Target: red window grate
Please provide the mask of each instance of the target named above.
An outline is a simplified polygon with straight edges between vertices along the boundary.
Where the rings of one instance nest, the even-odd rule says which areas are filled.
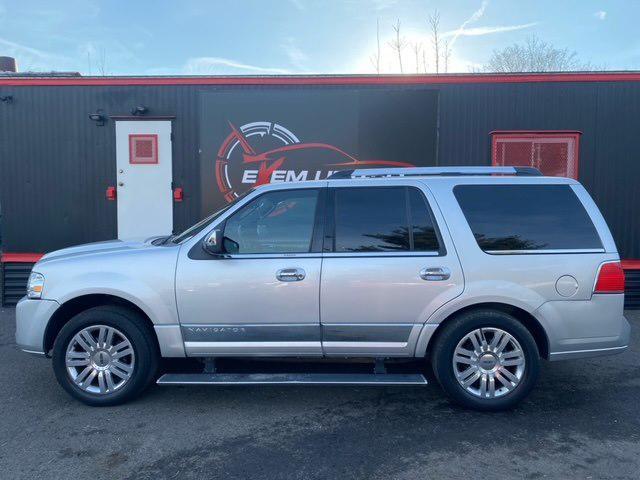
[[[144,135],[136,134],[129,134],[129,142],[130,164],[158,164],[158,136],[154,134],[148,134]]]
[[[542,132],[514,131],[512,132],[492,132],[492,165],[497,166],[524,166],[538,168],[544,175],[578,178],[578,157],[580,132]]]

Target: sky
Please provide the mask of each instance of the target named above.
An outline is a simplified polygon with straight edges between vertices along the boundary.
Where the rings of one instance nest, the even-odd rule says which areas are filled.
[[[637,34],[640,0],[539,0],[535,1],[479,0],[214,0],[207,1],[120,0],[0,0],[0,54],[16,57],[20,71],[77,71],[84,75],[187,75],[334,74],[377,73],[372,58],[376,56],[378,24],[380,39],[380,73],[400,73],[397,54],[390,45],[394,37],[393,25],[399,20],[404,74],[422,71],[432,72],[436,69],[427,19],[436,9],[440,14],[440,34],[449,44],[448,72],[467,72],[479,69],[488,59],[493,51],[535,36],[558,47],[575,51],[581,61],[606,70],[640,70],[640,38]]]

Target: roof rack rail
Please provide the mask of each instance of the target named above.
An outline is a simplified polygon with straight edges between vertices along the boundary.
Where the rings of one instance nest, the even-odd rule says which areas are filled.
[[[331,180],[339,179],[362,178],[399,177],[422,176],[462,176],[503,175],[526,176],[542,176],[542,174],[537,168],[531,167],[417,167],[413,168],[389,168],[348,170],[337,171],[327,178]]]

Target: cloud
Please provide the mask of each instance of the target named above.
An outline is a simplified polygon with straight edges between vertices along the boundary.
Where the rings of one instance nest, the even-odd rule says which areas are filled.
[[[19,66],[22,65],[25,71],[47,71],[62,70],[72,68],[70,58],[63,56],[54,54],[12,41],[4,38],[0,38],[0,46],[4,55],[15,57]]]
[[[279,68],[268,68],[244,63],[231,59],[219,57],[196,57],[188,59],[183,69],[183,73],[192,75],[205,74],[229,74],[240,73],[269,74],[285,74],[290,73],[288,70]]]
[[[287,37],[282,45],[282,49],[283,48],[289,60],[292,65],[299,69],[304,69],[304,63],[308,60],[308,56],[296,45],[295,39],[291,37]]]
[[[442,36],[477,36],[514,31],[529,28],[538,25],[538,22],[531,22],[531,23],[515,25],[497,26],[478,27],[460,30],[462,29],[453,30],[445,33]]]
[[[599,20],[605,20],[608,12],[600,10],[602,11],[597,11],[592,15]]]
[[[470,24],[475,22],[481,18],[484,14],[485,10],[488,5],[488,0],[483,0],[479,9],[474,12],[469,18],[462,23],[460,27],[456,30],[450,43],[450,47],[453,47],[455,43],[459,36],[463,35],[466,27]]]
[[[22,54],[26,54],[42,58],[53,58],[57,57],[57,56],[41,50],[30,47],[25,45],[19,44],[3,38],[0,38],[0,45],[1,45],[13,52],[17,52]]]

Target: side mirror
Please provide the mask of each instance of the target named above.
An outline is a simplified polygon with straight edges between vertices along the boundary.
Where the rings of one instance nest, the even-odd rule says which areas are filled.
[[[224,253],[223,240],[223,233],[221,229],[215,229],[209,233],[209,235],[203,240],[203,249],[208,253],[214,255],[219,255]]]

